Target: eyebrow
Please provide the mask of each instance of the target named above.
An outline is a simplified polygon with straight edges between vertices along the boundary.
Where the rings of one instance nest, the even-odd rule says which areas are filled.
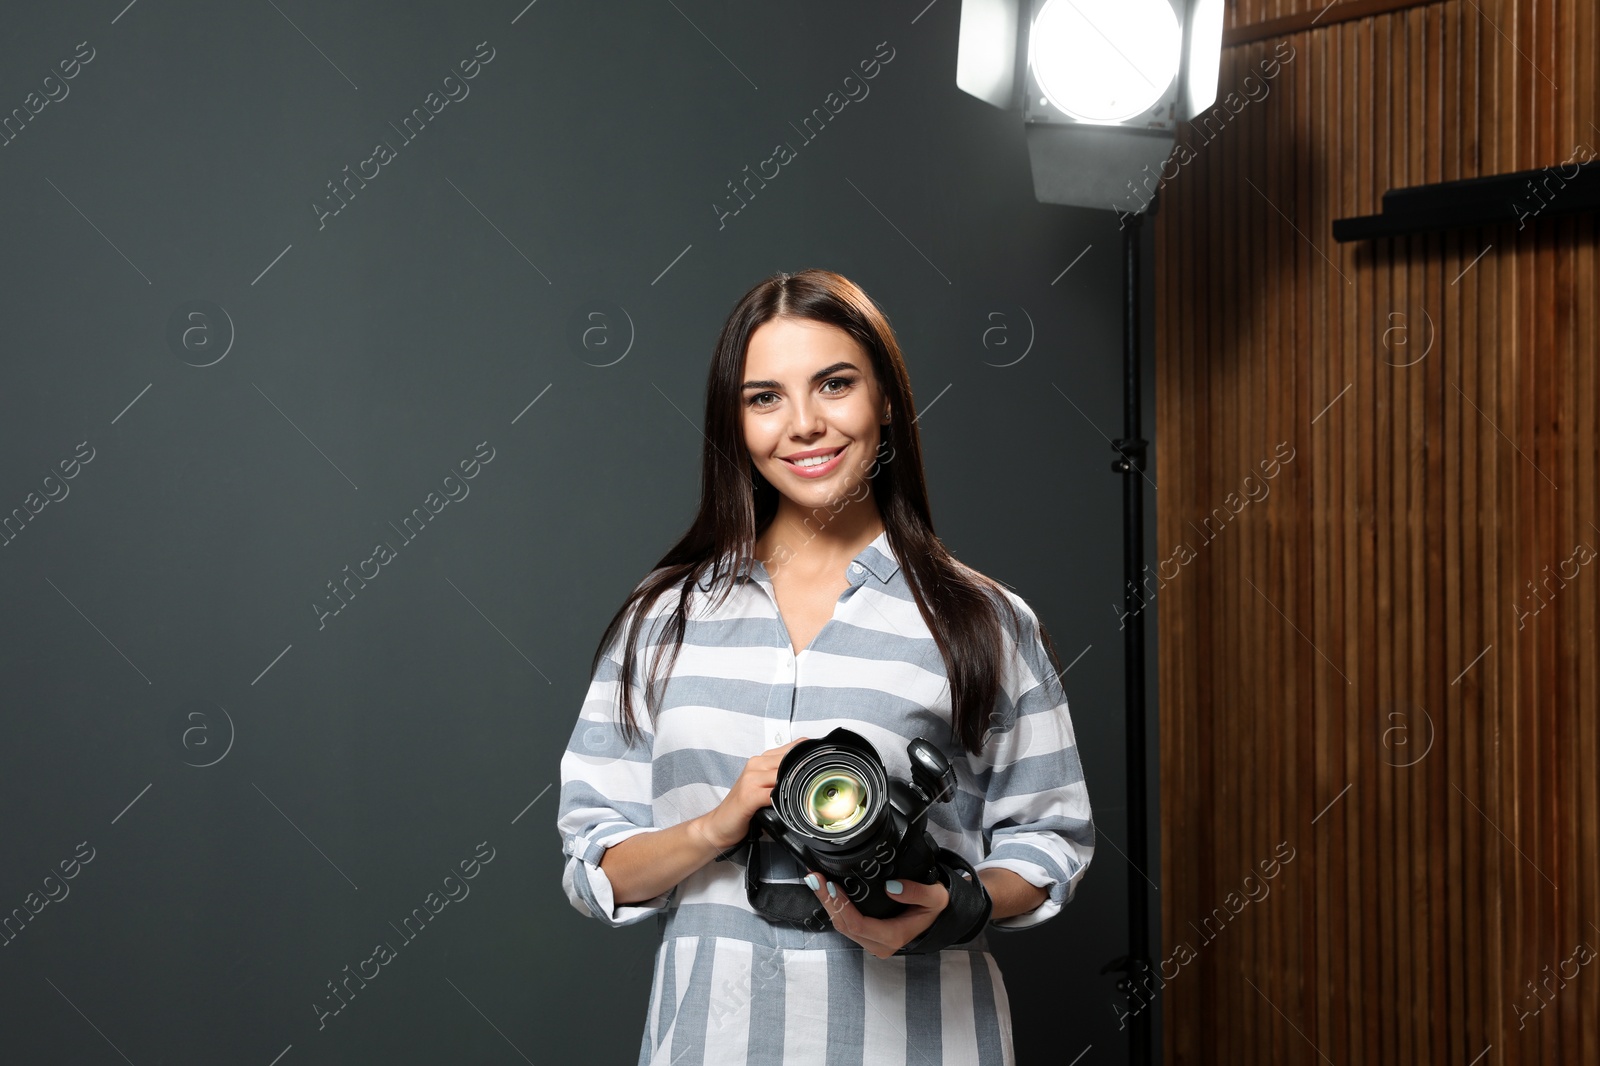
[[[842,370],[860,370],[854,363],[847,361],[840,361],[822,369],[813,374],[809,380],[814,384],[835,373]],[[781,383],[774,380],[755,380],[745,382],[742,387],[745,391],[753,388],[772,389],[782,389]]]

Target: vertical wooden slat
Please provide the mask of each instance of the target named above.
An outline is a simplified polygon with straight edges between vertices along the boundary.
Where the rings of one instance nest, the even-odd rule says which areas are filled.
[[[1458,426],[1450,424],[1452,411],[1442,355],[1427,363],[1429,420],[1440,427],[1441,446],[1430,450],[1427,483],[1432,485],[1426,527],[1443,535],[1430,539],[1429,590],[1430,640],[1425,661],[1446,664],[1459,661],[1460,629],[1458,583],[1447,576],[1460,573],[1459,476]],[[1428,980],[1425,990],[1419,986],[1415,1010],[1428,1022],[1424,1041],[1430,1063],[1451,1062],[1449,964],[1448,950],[1455,895],[1452,888],[1461,882],[1450,874],[1453,851],[1452,828],[1447,817],[1448,783],[1438,775],[1418,776],[1427,817],[1428,858],[1425,881],[1430,914],[1426,940],[1418,950],[1427,958]],[[1440,181],[1446,173],[1458,173],[1460,131],[1454,121],[1447,121],[1447,101],[1459,101],[1459,53],[1451,46],[1449,9],[1434,6],[1424,12],[1429,51],[1438,64],[1424,83],[1433,89],[1425,123],[1437,132],[1426,181]],[[1442,234],[1435,242],[1429,261],[1423,308],[1439,308],[1437,317],[1424,317],[1425,341],[1437,345],[1437,321],[1446,318],[1455,300],[1447,295],[1443,272],[1456,244],[1453,234]],[[1414,724],[1417,751],[1428,741],[1429,721],[1444,721],[1450,686],[1447,668],[1424,674],[1423,717]],[[1434,352],[1425,348],[1424,362]]]
[[[1590,123],[1589,115],[1600,115],[1600,79],[1590,58],[1600,53],[1600,18],[1593,5],[1582,5],[1576,22],[1569,66],[1579,87],[1574,98],[1590,102],[1573,118],[1575,159],[1600,151],[1600,130]],[[1578,362],[1574,435],[1578,445],[1575,466],[1575,485],[1593,501],[1600,493],[1600,466],[1595,459],[1600,440],[1600,380],[1593,358],[1579,358]],[[1600,895],[1600,833],[1592,818],[1583,826],[1574,818],[1577,838],[1574,842],[1577,909],[1580,916],[1573,950],[1580,944],[1600,952]],[[1580,707],[1600,702],[1600,656],[1589,654],[1581,642],[1582,635],[1600,631],[1595,597],[1579,597],[1574,621],[1580,644],[1577,659],[1576,685]],[[1600,1011],[1581,1009],[1600,1000],[1600,977],[1587,966],[1577,979],[1578,1061],[1600,1061]],[[1577,810],[1600,811],[1593,757],[1600,747],[1595,714],[1578,714],[1575,759],[1579,764]],[[1600,228],[1591,214],[1575,232],[1575,291],[1581,295],[1600,292],[1595,256],[1581,253],[1600,244]],[[1571,341],[1574,352],[1584,352],[1582,345],[1597,336],[1596,299],[1577,299]],[[1591,550],[1600,553],[1600,519],[1590,514],[1577,529],[1577,538]]]
[[[1461,577],[1447,583],[1447,617],[1460,628],[1447,659],[1446,713],[1436,720],[1435,744],[1440,746],[1448,783],[1477,779],[1477,736],[1467,713],[1480,691],[1481,670],[1470,665],[1482,646],[1482,629],[1465,605],[1478,602],[1481,573],[1475,572],[1482,557],[1476,522],[1446,521],[1442,533],[1458,550],[1445,556],[1447,574]],[[1476,837],[1464,831],[1454,784],[1444,790],[1441,809],[1448,826],[1448,884],[1456,888],[1447,894],[1449,944],[1460,945],[1450,965],[1445,1009],[1447,1017],[1465,1017],[1460,1033],[1453,1023],[1443,1052],[1448,1061],[1466,1061],[1467,1047],[1487,1045],[1480,982],[1467,975],[1483,971],[1482,941],[1471,922],[1482,912],[1476,875],[1481,868],[1473,848]],[[1476,350],[1476,304],[1465,299],[1473,284],[1456,280],[1464,266],[1462,234],[1448,233],[1444,261],[1446,312],[1440,322],[1441,337],[1459,337],[1459,343],[1439,347],[1447,383],[1441,444],[1456,467],[1450,483],[1459,489],[1456,505],[1446,498],[1450,516],[1476,514],[1478,468],[1461,388],[1474,388],[1462,363],[1462,353]],[[1449,54],[1460,62],[1459,83],[1452,84],[1446,98],[1460,117],[1458,155],[1447,157],[1445,175],[1473,172],[1476,168],[1477,63],[1458,8],[1445,10]],[[1461,738],[1457,744],[1442,741],[1445,735]]]
[[[1437,743],[1437,727],[1459,736],[1459,687],[1451,682],[1450,664],[1462,663],[1471,621],[1464,616],[1462,588],[1469,577],[1462,555],[1463,526],[1453,518],[1462,513],[1461,425],[1450,381],[1461,378],[1460,365],[1451,365],[1441,348],[1429,369],[1429,395],[1440,431],[1434,467],[1428,473],[1439,487],[1428,520],[1440,533],[1440,550],[1429,572],[1429,586],[1443,593],[1436,598],[1438,639],[1430,649],[1430,660],[1447,666],[1433,677],[1424,711],[1431,715],[1419,723],[1418,744]],[[1462,933],[1462,893],[1461,827],[1450,815],[1454,798],[1448,781],[1459,774],[1461,743],[1445,747],[1429,770],[1442,766],[1444,771],[1430,775],[1432,811],[1429,836],[1440,844],[1428,888],[1437,905],[1428,948],[1432,977],[1427,1004],[1443,1006],[1429,1011],[1430,1043],[1434,1063],[1465,1062],[1464,1041],[1447,1019],[1462,1012],[1464,985],[1456,947],[1467,943]],[[1440,61],[1440,78],[1428,119],[1438,125],[1437,152],[1428,181],[1442,181],[1446,174],[1461,174],[1461,141],[1466,109],[1456,106],[1464,89],[1455,9],[1441,6],[1430,13],[1430,25]],[[1446,284],[1441,271],[1429,271],[1425,306],[1441,309],[1429,330],[1429,343],[1438,346],[1438,330],[1455,335],[1464,325],[1457,288]],[[1438,243],[1437,260],[1447,267],[1459,255],[1459,234],[1444,234]],[[1447,575],[1462,575],[1454,582]]]
[[[1295,960],[1288,969],[1297,985],[1296,999],[1308,1038],[1319,1047],[1328,1047],[1329,1005],[1320,991],[1329,986],[1330,952],[1326,924],[1314,920],[1328,882],[1317,875],[1301,808],[1307,785],[1320,777],[1320,760],[1327,746],[1322,732],[1327,716],[1306,676],[1315,664],[1302,658],[1306,648],[1286,657],[1283,688],[1286,706],[1301,708],[1283,758],[1294,770],[1285,781],[1277,840],[1295,845],[1299,857],[1287,876],[1281,899],[1290,903],[1277,914],[1285,925],[1285,958]],[[1294,448],[1295,461],[1282,465],[1276,481],[1285,551],[1296,574],[1297,595],[1300,603],[1324,602],[1327,592],[1327,526],[1312,517],[1322,508],[1317,494],[1327,483],[1313,465],[1328,452],[1315,446],[1322,426],[1311,421],[1328,394],[1332,373],[1325,362],[1297,366],[1281,433],[1273,436]],[[1302,32],[1285,39],[1295,55],[1278,79],[1284,98],[1276,105],[1281,118],[1276,142],[1288,145],[1289,171],[1295,191],[1293,217],[1305,219],[1314,231],[1323,199],[1298,178],[1325,155],[1326,127],[1310,121],[1328,71],[1318,55],[1321,44],[1317,37]],[[1292,278],[1298,315],[1287,350],[1298,351],[1327,340],[1326,304],[1315,284],[1309,250],[1300,242],[1291,246]],[[1312,631],[1312,639],[1326,645],[1328,635]],[[1279,41],[1265,42],[1276,56]],[[1272,360],[1275,369],[1283,366],[1280,355]]]
[[[1373,254],[1373,269],[1360,273],[1358,283],[1365,300],[1359,307],[1361,370],[1375,424],[1372,439],[1383,444],[1373,452],[1377,464],[1371,479],[1375,578],[1368,634],[1372,645],[1374,669],[1362,708],[1395,705],[1397,644],[1403,637],[1404,619],[1399,616],[1399,569],[1405,556],[1394,504],[1397,481],[1404,475],[1403,416],[1399,415],[1393,380],[1372,357],[1371,331],[1389,309],[1396,259],[1403,259],[1414,238],[1353,248],[1357,257]],[[1405,56],[1394,40],[1395,17],[1353,23],[1369,51],[1374,93],[1372,122],[1375,132],[1371,165],[1362,176],[1362,187],[1370,210],[1376,210],[1383,190],[1395,178],[1407,185],[1403,134],[1396,129],[1403,121],[1407,100],[1403,79]],[[1400,816],[1393,775],[1382,773],[1363,742],[1353,756],[1360,786],[1377,790],[1377,810],[1359,803],[1353,805],[1373,827],[1380,844],[1376,900],[1405,900],[1401,876],[1405,860],[1400,841]],[[1376,986],[1384,1002],[1396,1003],[1402,993],[1398,980],[1400,941],[1398,926],[1405,907],[1379,906],[1372,924],[1378,933],[1370,961],[1377,975]],[[1378,1011],[1375,1028],[1377,1061],[1401,1062],[1395,1011]],[[1357,732],[1364,735],[1365,712],[1357,717]],[[1387,639],[1377,639],[1382,626]]]
[[[1260,312],[1245,323],[1237,376],[1238,393],[1264,417],[1234,420],[1219,500],[1225,514],[1232,512],[1229,498],[1242,501],[1241,479],[1256,453],[1267,409],[1262,396],[1262,362],[1273,330],[1276,310],[1271,301],[1260,301]],[[1246,260],[1245,284],[1252,293],[1267,293],[1276,280],[1276,242],[1270,239],[1283,199],[1272,154],[1265,152],[1267,115],[1252,102],[1240,118],[1237,133],[1248,141],[1254,181],[1274,205],[1251,226],[1251,238],[1261,253]],[[1243,799],[1247,813],[1241,821],[1244,849],[1229,876],[1225,891],[1238,892],[1240,880],[1265,842],[1266,822],[1262,805],[1269,794],[1267,763],[1275,758],[1270,727],[1263,720],[1255,730],[1245,730],[1244,757],[1262,772],[1247,776]],[[1248,504],[1226,524],[1227,551],[1240,570],[1280,605],[1285,599],[1284,587],[1272,565],[1268,543],[1240,532],[1255,516]],[[1270,658],[1281,656],[1283,649],[1266,623],[1259,592],[1240,582],[1231,596],[1240,611],[1236,629],[1243,645],[1272,650]],[[1241,1043],[1248,1057],[1272,1056],[1280,1045],[1280,1028],[1267,1020],[1276,1013],[1274,1006],[1252,990],[1250,998],[1240,997],[1247,1039]],[[1230,923],[1230,949],[1264,959],[1262,922],[1243,921],[1243,915]],[[1236,88],[1246,100],[1262,47],[1254,44],[1237,50],[1242,63]],[[1262,973],[1276,1009],[1293,1010],[1280,979],[1281,967],[1270,963]],[[1269,665],[1258,660],[1253,671],[1258,691],[1247,699],[1262,711],[1270,711],[1272,689],[1265,687]],[[1262,194],[1249,192],[1260,203]]]

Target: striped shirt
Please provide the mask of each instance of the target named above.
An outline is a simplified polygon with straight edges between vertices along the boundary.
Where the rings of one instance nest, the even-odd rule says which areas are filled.
[[[618,927],[655,917],[661,934],[638,1060],[639,1066],[810,1066],[944,1064],[1011,1066],[1014,1056],[1006,988],[988,945],[989,930],[1028,928],[1052,918],[1072,897],[1094,851],[1091,811],[1064,693],[1039,637],[1036,614],[1008,589],[1024,623],[1019,635],[1001,611],[1010,649],[981,755],[971,756],[950,740],[951,700],[945,666],[884,532],[854,558],[832,616],[807,647],[795,654],[766,569],[758,559],[718,579],[736,587],[716,606],[707,579],[691,590],[684,642],[651,720],[641,686],[675,594],[667,591],[648,612],[637,645],[631,702],[645,739],[626,749],[618,731],[622,633],[600,660],[561,764],[559,830],[565,855],[563,889],[579,912]],[[908,741],[923,736],[942,750],[958,774],[956,797],[929,809],[927,827],[936,842],[983,868],[1005,868],[1048,893],[1031,912],[992,921],[977,938],[934,954],[878,958],[830,927],[819,931],[769,922],[750,907],[744,882],[744,853],[702,867],[655,899],[618,905],[600,862],[606,848],[637,834],[666,828],[708,812],[726,795],[748,759],[797,737],[820,738],[840,725],[872,742],[891,776],[909,780]],[[794,883],[806,873],[778,846],[763,838],[752,853],[761,880]]]

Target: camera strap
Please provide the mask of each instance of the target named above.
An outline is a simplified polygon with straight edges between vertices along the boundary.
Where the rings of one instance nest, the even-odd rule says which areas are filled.
[[[950,946],[967,942],[977,937],[988,923],[992,909],[992,900],[974,868],[956,852],[940,847],[937,853],[940,879],[949,893],[949,902],[928,929],[897,951],[896,955],[931,954]]]
[[[745,872],[745,885],[748,899],[753,909],[769,920],[800,925],[812,930],[825,928],[831,923],[827,911],[810,889],[803,885],[783,882],[774,883],[761,880],[756,871],[760,829],[753,824],[744,840],[716,857],[716,861],[728,860],[741,850],[746,851]]]

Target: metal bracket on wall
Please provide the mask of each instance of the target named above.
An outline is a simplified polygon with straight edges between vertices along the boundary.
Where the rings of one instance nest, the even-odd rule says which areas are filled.
[[[1513,222],[1525,223],[1541,216],[1571,214],[1600,209],[1600,161],[1566,162],[1537,169],[1492,176],[1392,189],[1384,193],[1381,214],[1334,220],[1332,229],[1335,240],[1345,242],[1434,231],[1467,228]]]

